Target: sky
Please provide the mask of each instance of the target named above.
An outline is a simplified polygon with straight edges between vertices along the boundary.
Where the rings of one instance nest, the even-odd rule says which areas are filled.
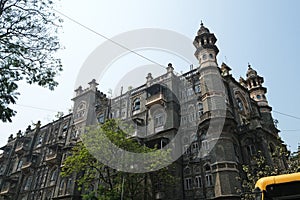
[[[201,21],[214,33],[218,40],[216,44],[219,48],[218,63],[224,62],[231,67],[233,76],[237,79],[241,76],[245,77],[248,63],[265,79],[264,85],[268,90],[267,96],[269,103],[273,108],[273,118],[279,120],[278,127],[281,131],[280,135],[290,150],[295,151],[300,141],[300,107],[298,103],[300,98],[299,89],[299,58],[300,34],[299,13],[300,2],[295,0],[283,1],[260,1],[256,0],[250,1],[235,1],[167,0],[154,0],[150,1],[140,0],[112,1],[96,0],[77,1],[71,0],[61,0],[56,9],[85,26],[109,38],[115,38],[130,31],[144,29],[162,29],[175,32],[193,40],[200,26]],[[19,88],[20,96],[14,108],[18,112],[12,123],[0,123],[0,146],[4,146],[10,134],[16,134],[18,130],[25,131],[26,127],[41,120],[42,126],[54,120],[57,112],[61,111],[67,114],[72,105],[71,99],[74,95],[74,89],[78,87],[77,78],[82,67],[93,51],[98,47],[110,41],[63,17],[64,21],[62,33],[60,35],[61,43],[65,48],[58,53],[63,62],[64,70],[57,79],[60,85],[53,92],[43,88],[21,84]],[[128,53],[111,62],[111,66],[119,76],[114,77],[107,75],[108,79],[100,81],[99,89],[106,93],[110,87],[115,91],[119,81],[123,75],[132,71],[134,67],[141,66],[145,72],[144,81],[148,72],[155,74],[164,72],[161,68],[138,56]],[[175,69],[178,73],[188,71],[190,65],[175,55],[159,50],[136,50],[141,54],[163,65],[172,62]],[[195,59],[192,64],[198,65]],[[148,37],[140,36],[146,40]]]

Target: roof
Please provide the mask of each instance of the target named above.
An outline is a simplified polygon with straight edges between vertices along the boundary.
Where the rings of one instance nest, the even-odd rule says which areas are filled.
[[[255,188],[259,188],[261,190],[266,190],[266,187],[269,185],[275,184],[286,183],[296,181],[300,181],[300,172],[296,173],[294,173],[281,175],[265,177],[260,179],[256,182]]]

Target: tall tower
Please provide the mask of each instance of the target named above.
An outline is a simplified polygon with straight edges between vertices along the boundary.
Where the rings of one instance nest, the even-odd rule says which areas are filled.
[[[258,75],[256,70],[253,69],[249,63],[248,68],[246,75],[246,84],[248,89],[250,93],[250,97],[257,102],[260,108],[261,112],[271,112],[272,108],[269,105],[267,99],[265,95],[267,92],[267,88],[263,87],[264,79],[264,78]]]
[[[264,78],[258,75],[256,70],[253,69],[249,63],[248,68],[246,75],[246,81],[245,79],[246,86],[249,91],[250,95],[251,98],[257,102],[262,118],[263,122],[270,128],[275,128],[274,122],[271,112],[273,107],[269,106],[266,96],[267,91],[267,87],[263,87],[264,79]],[[277,133],[276,128],[275,130]]]
[[[212,181],[206,180],[208,187],[206,187],[205,194],[205,199],[231,199],[229,200],[239,199],[239,195],[237,193],[237,189],[240,185],[236,178],[239,176],[238,167],[234,153],[234,145],[232,139],[234,137],[235,123],[232,117],[226,112],[226,99],[228,99],[223,79],[221,75],[221,71],[218,66],[216,57],[219,51],[215,43],[217,40],[214,34],[210,32],[208,28],[204,27],[203,22],[193,43],[196,48],[195,55],[199,61],[200,65],[198,69],[200,76],[201,97],[200,100],[203,104],[203,114],[200,118],[199,129],[199,133],[201,145],[201,163],[204,163],[203,169],[205,178],[209,177],[210,171],[212,175]]]
[[[216,57],[219,51],[215,44],[217,40],[214,34],[210,33],[209,29],[204,26],[201,21],[201,26],[193,43],[196,48],[195,55],[198,60],[200,65],[198,70],[200,74],[200,83],[201,87],[202,95],[201,101],[203,102],[203,113],[210,111],[217,110],[225,110],[225,92],[224,87],[218,66]]]

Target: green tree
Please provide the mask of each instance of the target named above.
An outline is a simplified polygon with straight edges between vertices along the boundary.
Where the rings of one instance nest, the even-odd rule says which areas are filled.
[[[112,143],[125,150],[137,153],[142,153],[153,152],[156,156],[155,149],[149,148],[132,139],[128,136],[127,131],[122,131],[125,129],[129,131],[130,127],[124,127],[124,123],[121,130],[118,123],[114,120],[108,120],[102,125],[95,128],[91,128],[82,136],[84,143],[80,142],[72,149],[72,155],[65,160],[63,169],[62,170],[62,176],[72,176],[74,173],[78,175],[77,182],[79,186],[79,190],[81,190],[85,199],[92,199],[96,197],[101,200],[128,199],[153,199],[152,195],[153,191],[153,177],[160,177],[166,180],[166,184],[170,184],[175,180],[166,168],[160,170],[156,172],[142,173],[129,173],[116,170],[111,168],[97,160],[91,153],[95,150],[85,146],[86,143],[91,143],[95,142],[95,148],[100,148],[109,150],[111,148],[101,141],[104,139],[102,134],[98,133],[105,133],[105,136],[109,138]],[[111,155],[104,151],[103,154],[109,160]],[[170,155],[168,151],[164,155],[166,158]],[[160,163],[153,163],[155,165]]]
[[[245,174],[245,178],[241,180],[242,184],[242,191],[241,191],[243,200],[255,200],[255,197],[253,193],[255,184],[260,178],[282,174],[298,172],[299,168],[299,158],[298,153],[291,154],[287,150],[285,146],[277,146],[271,156],[272,162],[273,163],[269,163],[266,158],[259,150],[256,155],[252,157],[251,164],[242,166],[244,174]]]
[[[47,87],[52,91],[58,84],[54,79],[57,74],[62,70],[61,60],[55,57],[55,52],[61,48],[57,35],[58,30],[62,21],[59,17],[57,17],[52,9],[54,2],[51,0],[0,0],[0,120],[4,122],[11,121],[16,112],[8,106],[15,104],[19,93],[17,92],[18,86],[18,82],[22,80],[29,84],[36,84],[43,87]]]

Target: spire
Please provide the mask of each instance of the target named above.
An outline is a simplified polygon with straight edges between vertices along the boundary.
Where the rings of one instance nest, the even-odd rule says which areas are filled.
[[[265,94],[267,93],[267,88],[263,87],[264,79],[264,78],[258,75],[257,71],[253,69],[249,63],[248,64],[248,69],[246,74],[246,78],[245,82],[248,89],[250,93],[250,97],[257,102],[260,107],[265,107],[269,108],[268,102]],[[264,108],[264,111],[270,111],[270,109],[265,110]]]
[[[209,34],[210,33],[209,29],[205,27],[202,20],[201,19],[200,28],[197,33],[198,37],[199,36],[203,34],[208,33]]]
[[[196,48],[196,50],[195,55],[200,62],[200,64],[204,62],[211,61],[215,61],[216,63],[216,57],[219,51],[216,45],[215,44],[217,40],[217,39],[213,33],[210,33],[209,29],[204,26],[202,21],[201,20],[200,28],[198,31],[193,43]]]

